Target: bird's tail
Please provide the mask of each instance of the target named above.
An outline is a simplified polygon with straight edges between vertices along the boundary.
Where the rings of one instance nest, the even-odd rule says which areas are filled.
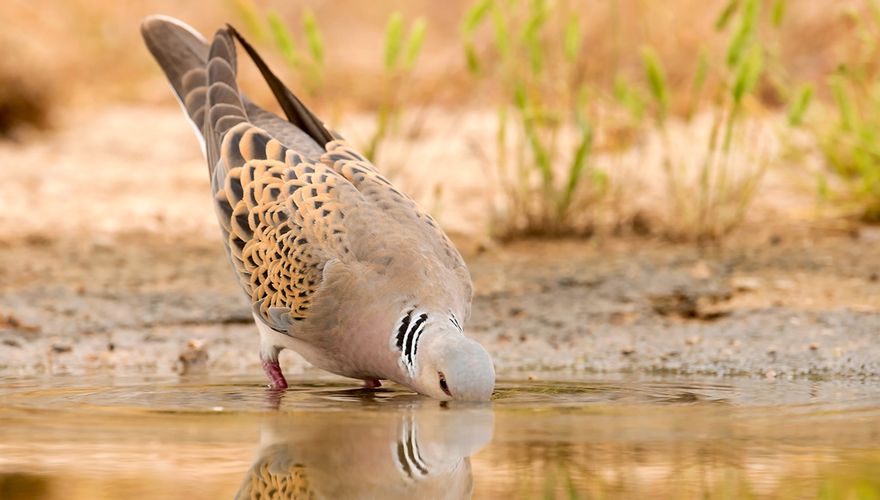
[[[142,35],[149,50],[165,74],[179,102],[195,128],[204,149],[204,128],[206,79],[205,72],[209,50],[209,45],[202,35],[186,24],[173,18],[160,15],[146,17],[141,25]]]
[[[160,15],[148,16],[142,23],[141,29],[146,45],[164,72],[177,98],[196,130],[209,163],[209,167],[213,170],[219,157],[219,148],[224,132],[233,126],[248,119],[236,81],[236,59],[234,42],[227,27],[219,29],[210,44],[193,28],[176,19]]]
[[[270,88],[289,121],[307,134],[318,144],[322,146],[335,139],[332,134],[323,124],[280,80],[270,69],[253,47],[231,25],[227,25],[228,30],[239,42],[256,65],[264,79]]]
[[[142,23],[141,30],[148,48],[163,70],[184,110],[192,122],[200,138],[211,169],[215,166],[224,133],[239,122],[248,120],[252,111],[258,125],[265,126],[258,117],[265,113],[247,100],[240,92],[236,82],[236,62],[235,39],[239,42],[257,67],[278,101],[288,120],[320,147],[336,139],[322,123],[275,75],[252,46],[230,25],[219,29],[210,44],[195,30],[181,21],[165,16],[148,16]]]

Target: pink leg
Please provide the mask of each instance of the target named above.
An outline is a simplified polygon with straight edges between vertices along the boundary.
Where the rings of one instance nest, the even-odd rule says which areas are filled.
[[[366,379],[365,381],[364,379],[364,384],[365,388],[372,389],[380,388],[382,385],[380,380],[376,379]]]
[[[265,372],[270,381],[270,387],[273,389],[287,389],[288,385],[280,367],[279,363],[277,359],[262,359],[262,365]]]

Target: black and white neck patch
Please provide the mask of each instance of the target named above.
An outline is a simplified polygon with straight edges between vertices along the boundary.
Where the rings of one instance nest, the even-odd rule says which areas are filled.
[[[415,373],[415,359],[418,348],[418,341],[424,330],[429,314],[420,312],[413,307],[399,320],[393,336],[393,340],[394,344],[401,354],[401,361],[412,377]]]
[[[450,313],[450,317],[449,319],[452,324],[459,330],[459,332],[463,333],[463,328],[461,324],[458,320],[454,313]]]

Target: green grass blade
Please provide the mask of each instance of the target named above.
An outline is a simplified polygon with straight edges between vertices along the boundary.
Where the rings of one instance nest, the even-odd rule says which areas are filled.
[[[705,46],[701,46],[699,52],[697,64],[691,86],[690,100],[688,113],[689,117],[693,116],[699,104],[701,96],[709,71],[710,67],[708,51]]]
[[[545,0],[533,0],[530,4],[530,15],[528,21],[523,29],[521,38],[526,47],[529,57],[531,69],[533,74],[539,74],[543,68],[544,58],[544,52],[541,37],[541,31],[547,20],[548,14],[547,4]]]
[[[775,0],[772,7],[772,22],[775,27],[781,26],[785,16],[787,8],[787,0]]]
[[[494,3],[494,0],[481,0],[475,4],[465,13],[462,24],[462,32],[466,35],[470,36],[479,26],[489,12]]]
[[[427,22],[424,17],[419,17],[413,24],[410,29],[405,45],[404,66],[407,71],[412,70],[422,48],[426,34],[427,26]]]
[[[466,63],[467,68],[470,73],[475,76],[479,75],[481,72],[481,67],[480,60],[473,42],[466,41],[464,47]]]
[[[721,31],[725,29],[740,6],[741,0],[729,0],[717,18],[714,25],[717,31]]]
[[[564,52],[566,60],[571,64],[575,62],[579,53],[582,40],[580,19],[576,16],[572,16],[566,24],[564,35]]]
[[[831,80],[830,87],[839,115],[842,128],[846,131],[850,131],[855,130],[858,122],[857,115],[854,103],[845,79],[842,75],[835,75]]]
[[[568,176],[566,182],[558,208],[560,215],[565,213],[571,204],[576,190],[579,185],[589,157],[591,152],[594,139],[594,134],[593,129],[588,123],[584,122],[581,128],[581,133],[577,147],[569,169]]]
[[[514,84],[514,103],[520,114],[525,135],[534,157],[535,163],[540,172],[545,192],[551,191],[553,184],[553,173],[549,153],[542,142],[537,130],[535,122],[535,112],[532,108],[526,88],[521,81]]]
[[[230,0],[229,4],[235,12],[237,16],[241,20],[245,27],[246,32],[250,33],[256,41],[264,41],[266,37],[261,18],[261,16],[251,0]]]
[[[387,24],[385,34],[385,45],[384,62],[386,71],[391,72],[397,68],[403,40],[403,20],[400,12],[394,12],[391,15]]]
[[[472,75],[476,76],[481,73],[481,63],[475,46],[473,42],[473,36],[475,32],[479,27],[495,4],[494,0],[480,0],[467,10],[463,18],[461,28],[462,36],[464,40],[464,48],[466,64],[468,70]]]
[[[314,14],[311,10],[306,9],[303,14],[303,26],[310,55],[314,63],[318,66],[323,65],[324,57],[324,46],[323,39]]]
[[[745,4],[742,12],[739,26],[728,47],[726,59],[728,66],[732,68],[737,66],[740,62],[744,54],[750,47],[755,33],[759,11],[759,0],[745,0]]]
[[[502,9],[496,7],[492,11],[492,18],[495,43],[501,57],[501,61],[509,61],[511,53],[511,39],[507,20]]]
[[[281,54],[290,65],[295,67],[298,65],[299,59],[293,39],[288,28],[283,20],[276,11],[269,11],[267,14],[267,19],[272,36],[275,44]]]
[[[525,115],[528,110],[528,100],[525,87],[521,82],[517,81],[514,85],[514,103],[516,107],[521,113]]]
[[[758,46],[753,46],[743,63],[738,67],[734,77],[734,83],[731,89],[731,93],[736,107],[740,104],[744,97],[753,91],[763,71],[763,50]]]
[[[640,122],[644,115],[646,103],[644,97],[626,81],[622,75],[617,75],[614,80],[612,92],[615,99],[619,103],[631,114],[633,118]]]
[[[819,174],[817,181],[817,193],[820,199],[824,201],[829,200],[831,196],[831,192],[827,178],[824,174]]]
[[[810,84],[805,84],[799,88],[795,95],[795,97],[790,106],[787,115],[787,120],[790,126],[796,127],[801,125],[812,100],[814,92],[814,87]]]
[[[664,69],[660,60],[655,51],[650,47],[644,47],[642,51],[642,56],[650,91],[658,107],[658,112],[661,122],[664,122],[668,111],[669,103],[668,88]]]
[[[541,30],[547,19],[548,12],[546,0],[532,0],[530,3],[529,17],[523,28],[521,35],[521,39],[525,41],[538,38]]]

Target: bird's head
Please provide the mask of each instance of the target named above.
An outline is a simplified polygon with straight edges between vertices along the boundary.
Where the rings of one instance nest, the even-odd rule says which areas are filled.
[[[408,374],[405,384],[420,393],[440,400],[489,401],[494,390],[495,374],[492,359],[486,350],[477,342],[464,336],[460,324],[454,315],[430,314],[413,310],[404,315],[393,337],[395,344],[400,346],[401,365]]]

